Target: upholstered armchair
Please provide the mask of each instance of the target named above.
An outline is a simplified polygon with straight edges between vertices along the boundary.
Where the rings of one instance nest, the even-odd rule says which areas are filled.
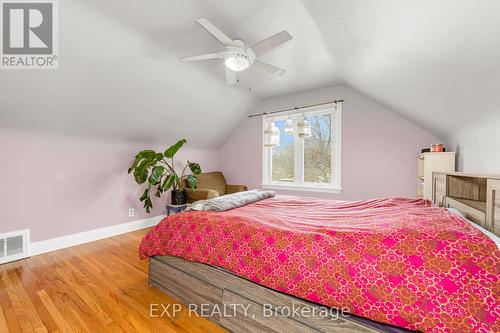
[[[247,189],[247,186],[241,185],[231,185],[227,184],[222,172],[217,171],[217,172],[202,173],[196,176],[197,180],[197,186],[196,190],[191,190],[188,185],[185,179],[182,180],[182,185],[188,193],[188,202],[190,203],[199,200],[204,200],[213,198],[219,196],[248,190]]]

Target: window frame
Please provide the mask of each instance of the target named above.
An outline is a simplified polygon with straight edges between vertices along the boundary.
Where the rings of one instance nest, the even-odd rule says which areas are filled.
[[[331,158],[331,183],[326,183],[306,182],[303,180],[304,174],[304,139],[297,138],[297,133],[294,133],[294,182],[276,181],[272,181],[272,148],[262,146],[262,188],[275,189],[318,192],[337,193],[342,192],[341,179],[342,111],[342,102],[336,103],[302,109],[297,113],[296,111],[284,112],[275,116],[263,117],[262,122],[263,130],[267,121],[274,121],[287,119],[289,116],[293,119],[295,123],[302,118],[302,115],[310,116],[327,114],[331,114],[331,126],[330,131],[332,137]],[[262,129],[262,142],[264,142],[264,132]]]

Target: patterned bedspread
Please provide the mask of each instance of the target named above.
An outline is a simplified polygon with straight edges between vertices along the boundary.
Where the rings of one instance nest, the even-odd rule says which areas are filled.
[[[381,322],[426,332],[500,332],[499,315],[500,310],[499,251],[491,240],[460,217],[440,208],[433,207],[429,201],[417,199],[391,198],[352,202],[347,202],[283,196],[278,196],[225,212],[192,211],[176,214],[165,219],[145,236],[140,247],[140,258],[157,255],[171,255],[224,268],[236,274],[273,289],[336,308],[348,307],[351,313]]]

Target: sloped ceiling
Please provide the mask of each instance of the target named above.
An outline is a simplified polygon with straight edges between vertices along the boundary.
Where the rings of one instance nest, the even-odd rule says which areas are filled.
[[[332,59],[336,60],[342,78],[349,85],[366,94],[439,137],[446,138],[461,128],[494,113],[500,113],[500,0],[423,0],[409,1],[387,0],[365,0],[345,1],[320,0],[303,2],[322,34]]]
[[[494,0],[266,0],[148,0],[68,0],[59,2],[60,32],[60,69],[55,71],[0,71],[0,127],[15,127],[77,135],[106,136],[111,138],[150,141],[170,141],[186,136],[199,147],[219,147],[260,99],[344,83],[371,97],[441,138],[451,135],[458,129],[499,110],[500,96],[500,1]],[[249,78],[246,72],[235,87],[225,86],[222,62],[186,63],[178,62],[179,57],[221,50],[221,46],[193,21],[197,17],[206,17],[233,38],[242,39],[250,45],[282,30],[288,30],[295,39],[261,57],[265,61],[289,70],[284,77],[272,77],[254,70]]]

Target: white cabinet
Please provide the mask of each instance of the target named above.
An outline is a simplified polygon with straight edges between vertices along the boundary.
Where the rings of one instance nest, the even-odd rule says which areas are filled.
[[[432,190],[433,172],[455,172],[455,152],[439,152],[437,153],[423,153],[418,156],[418,164],[417,187],[417,196],[426,199],[432,199]]]

